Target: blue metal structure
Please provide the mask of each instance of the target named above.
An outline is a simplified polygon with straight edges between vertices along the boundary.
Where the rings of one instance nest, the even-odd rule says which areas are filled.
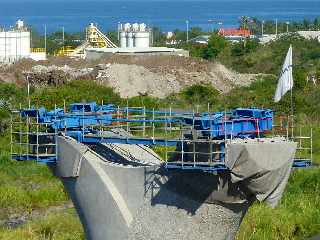
[[[27,144],[36,146],[36,154],[30,154],[28,149],[26,154],[13,154],[12,158],[19,161],[26,160],[34,160],[44,163],[54,163],[56,160],[56,151],[57,145],[53,146],[56,139],[59,134],[72,137],[78,141],[86,144],[103,143],[120,143],[127,144],[160,145],[167,147],[177,147],[181,153],[182,162],[171,162],[166,160],[166,167],[169,169],[173,168],[177,169],[192,170],[215,171],[226,170],[224,163],[224,155],[225,141],[234,138],[263,138],[272,131],[273,123],[273,111],[269,109],[251,109],[239,108],[227,113],[222,112],[210,113],[198,113],[163,111],[147,110],[144,108],[120,108],[111,104],[105,105],[99,105],[94,102],[89,103],[77,103],[71,104],[68,113],[65,109],[57,108],[49,112],[45,108],[33,109],[24,109],[19,111],[20,119],[34,119],[38,130],[40,126],[46,128],[47,134],[54,134],[55,140],[41,145],[45,138],[41,140],[38,132],[33,143],[29,138]],[[210,153],[206,153],[209,157],[211,163],[213,154],[217,154],[220,159],[212,164],[196,164],[187,161],[190,156],[190,152],[187,148],[189,142],[195,139],[194,132],[195,130],[197,140],[210,148]],[[132,128],[138,128],[141,123],[145,132],[147,124],[152,132],[153,136],[139,136],[131,135],[123,136],[115,134],[105,134],[104,128],[109,127],[126,126],[128,131]],[[168,137],[168,132],[174,129],[172,125],[178,126],[182,133],[177,137]],[[300,160],[295,163],[295,167],[306,167],[310,165],[312,161],[306,160]],[[155,133],[157,125],[162,125],[161,131],[165,133],[165,137],[155,137]],[[189,134],[185,131],[189,129]],[[213,147],[217,149],[214,152]],[[39,134],[46,135],[42,132]]]
[[[266,134],[272,132],[273,120],[273,113],[271,110],[255,109],[247,109],[239,108],[227,113],[220,112],[216,113],[206,113],[198,117],[185,118],[187,124],[194,124],[196,129],[201,132],[205,136],[209,135],[214,138],[225,138],[226,136],[229,138],[233,137],[248,138],[262,137]]]

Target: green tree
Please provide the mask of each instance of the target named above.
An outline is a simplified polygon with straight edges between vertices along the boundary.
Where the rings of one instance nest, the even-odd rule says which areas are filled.
[[[186,88],[182,93],[183,98],[188,104],[192,104],[205,105],[208,103],[215,103],[219,95],[219,92],[210,85],[200,85],[196,84]]]
[[[207,59],[211,59],[215,58],[226,48],[227,44],[227,42],[224,37],[216,33],[214,33],[210,38],[208,43],[208,47],[204,50],[203,54],[203,58]]]
[[[199,27],[192,27],[190,31],[190,37],[191,39],[201,35],[203,34],[202,29]]]

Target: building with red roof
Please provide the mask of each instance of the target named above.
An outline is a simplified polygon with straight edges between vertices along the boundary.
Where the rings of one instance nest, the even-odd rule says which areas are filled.
[[[218,33],[220,35],[224,37],[228,40],[234,42],[238,42],[246,38],[252,38],[251,31],[247,29],[236,29],[230,28],[232,29],[220,29]]]
[[[250,37],[251,35],[251,31],[247,29],[236,29],[230,28],[232,29],[220,29],[218,33],[223,36],[226,37]]]

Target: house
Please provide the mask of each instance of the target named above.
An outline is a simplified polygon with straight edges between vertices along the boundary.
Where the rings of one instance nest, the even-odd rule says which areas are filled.
[[[251,38],[252,36],[251,31],[247,29],[239,29],[231,28],[229,29],[220,29],[218,33],[220,35],[224,37],[228,40],[230,41],[237,42],[242,40],[246,38]]]
[[[190,42],[200,44],[208,44],[209,38],[210,40],[210,35],[202,35],[198,36],[192,39],[190,39]]]

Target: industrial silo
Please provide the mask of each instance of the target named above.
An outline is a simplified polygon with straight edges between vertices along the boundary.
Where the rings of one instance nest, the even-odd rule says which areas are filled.
[[[127,45],[128,48],[132,48],[135,47],[134,34],[132,31],[130,32],[128,32],[127,35],[128,44]]]
[[[131,24],[127,23],[122,27],[120,29],[120,44],[122,48],[149,48],[150,46],[150,32],[146,25],[147,24],[142,23],[142,24],[135,23],[131,25]]]
[[[8,31],[4,29],[0,30],[0,61],[3,62],[7,62],[11,63],[23,58],[27,58],[30,57],[31,50],[30,45],[30,33],[24,25],[23,21],[19,20],[16,24],[15,28],[13,28],[9,30]]]
[[[121,31],[120,34],[120,44],[121,48],[126,48],[128,45],[127,37],[127,33],[125,31]]]
[[[150,33],[145,24],[143,23],[139,25],[139,32],[138,30],[135,34],[135,47],[140,48],[146,48],[150,47]]]

